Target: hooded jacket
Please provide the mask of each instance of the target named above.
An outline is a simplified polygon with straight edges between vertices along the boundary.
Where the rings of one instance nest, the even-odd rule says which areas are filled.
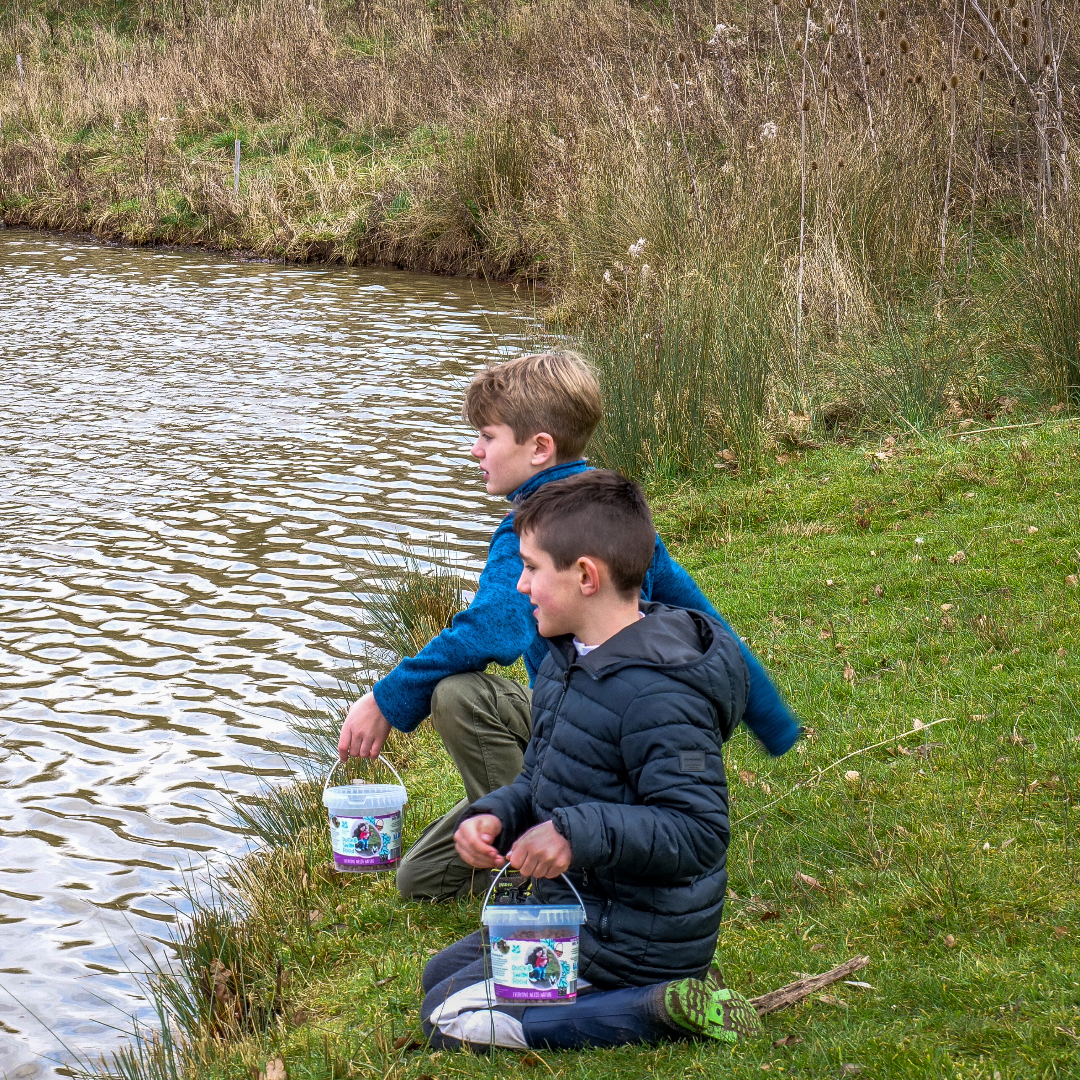
[[[491,813],[502,822],[499,846],[505,854],[515,839],[532,826],[550,820],[573,850],[569,876],[584,900],[587,920],[581,931],[579,976],[601,989],[643,985],[704,974],[713,958],[727,882],[728,798],[721,746],[744,715],[750,678],[738,642],[720,621],[698,611],[643,603],[645,617],[580,658],[570,637],[553,639],[538,672],[532,698],[533,732],[518,779],[472,804],[462,818]],[[566,883],[558,878],[535,882],[531,903],[566,903],[575,900]]]

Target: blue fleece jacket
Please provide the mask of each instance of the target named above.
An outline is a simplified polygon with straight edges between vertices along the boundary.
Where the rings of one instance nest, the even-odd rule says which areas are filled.
[[[429,713],[431,695],[442,678],[468,671],[482,671],[493,662],[507,667],[523,655],[531,684],[547,651],[547,643],[539,636],[529,599],[515,589],[522,567],[512,511],[500,524],[491,538],[488,558],[470,606],[455,616],[452,623],[413,657],[406,657],[372,688],[377,704],[391,725],[404,733],[415,729]],[[784,754],[795,742],[800,728],[758,660],[736,634],[751,677],[744,722],[772,755]],[[727,625],[687,572],[673,560],[657,535],[653,559],[641,589],[642,600],[707,612]],[[508,497],[513,504],[529,496],[542,485],[588,469],[585,460],[557,465],[535,475]]]

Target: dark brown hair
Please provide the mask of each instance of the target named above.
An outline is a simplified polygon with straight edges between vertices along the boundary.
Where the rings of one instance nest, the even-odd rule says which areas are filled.
[[[462,413],[464,419],[477,429],[492,423],[504,423],[510,427],[518,444],[541,432],[549,433],[555,441],[557,463],[579,460],[602,415],[602,399],[596,376],[583,358],[569,350],[524,356],[480,372],[467,388]]]
[[[653,558],[656,535],[651,513],[643,491],[638,484],[613,471],[589,470],[570,477],[545,484],[516,510],[513,525],[516,535],[531,534],[541,549],[550,555],[556,568],[562,571],[584,556],[596,558],[607,566],[616,589],[623,594],[639,590]]]

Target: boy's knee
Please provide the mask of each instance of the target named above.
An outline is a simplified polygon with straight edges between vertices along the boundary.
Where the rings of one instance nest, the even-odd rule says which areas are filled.
[[[436,731],[445,739],[445,733],[452,733],[467,724],[474,714],[478,700],[492,695],[490,685],[481,672],[465,672],[446,677],[438,683],[431,697],[431,721]]]

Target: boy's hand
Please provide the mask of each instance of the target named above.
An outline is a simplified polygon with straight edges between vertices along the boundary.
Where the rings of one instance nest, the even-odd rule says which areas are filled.
[[[557,832],[552,822],[548,821],[529,830],[517,839],[508,856],[512,866],[525,876],[540,878],[554,878],[565,872],[571,865],[572,854],[569,841]]]
[[[480,814],[461,823],[454,836],[455,847],[460,858],[469,865],[477,869],[501,868],[507,860],[493,847],[493,842],[502,831],[502,824],[497,816],[489,814]]]
[[[338,746],[340,760],[345,761],[350,757],[377,758],[391,730],[391,726],[380,710],[372,692],[368,692],[350,708],[342,728]]]

